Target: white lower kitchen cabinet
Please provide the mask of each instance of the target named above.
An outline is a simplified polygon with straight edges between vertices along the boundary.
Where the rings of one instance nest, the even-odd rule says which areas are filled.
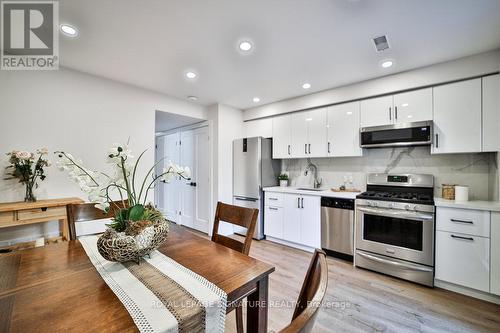
[[[283,223],[284,219],[283,214],[283,208],[279,207],[271,206],[265,206],[264,218],[265,222],[264,231],[265,235],[281,239],[283,238]]]
[[[500,212],[492,212],[491,215],[491,272],[490,285],[491,293],[498,295],[500,295]]]
[[[283,197],[282,207],[278,207],[271,205],[266,205],[264,215],[265,219],[264,224],[265,235],[280,240],[308,248],[321,248],[321,233],[320,235],[321,219],[320,215],[321,209],[321,198],[318,196],[312,196],[297,194],[279,194]],[[274,193],[270,192],[266,192],[266,197],[272,198]]]
[[[463,234],[441,231],[436,231],[436,249],[435,278],[439,280],[487,292],[489,292],[490,264],[490,239],[488,238]]]

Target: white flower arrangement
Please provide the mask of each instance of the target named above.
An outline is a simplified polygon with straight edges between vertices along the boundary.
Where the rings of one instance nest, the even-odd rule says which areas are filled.
[[[75,158],[72,154],[61,151],[55,152],[59,158],[56,164],[61,171],[67,171],[69,176],[88,196],[89,201],[96,203],[97,208],[108,211],[113,201],[110,196],[117,194],[128,208],[120,209],[121,213],[115,219],[116,224],[110,225],[119,231],[123,230],[129,221],[140,221],[150,208],[146,207],[148,193],[158,181],[168,182],[176,175],[186,179],[190,178],[190,169],[186,167],[181,167],[170,162],[160,175],[154,175],[155,168],[163,159],[156,162],[149,170],[141,183],[136,181],[137,166],[146,151],[142,152],[133,164],[134,157],[127,144],[113,144],[107,155],[107,162],[113,166],[113,173],[109,175],[105,173],[92,170],[83,166],[81,161]]]

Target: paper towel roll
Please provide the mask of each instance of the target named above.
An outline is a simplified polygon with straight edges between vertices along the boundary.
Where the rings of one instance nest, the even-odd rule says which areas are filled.
[[[461,186],[457,185],[456,187],[455,185],[455,201],[468,201],[469,197],[469,187],[467,186]]]

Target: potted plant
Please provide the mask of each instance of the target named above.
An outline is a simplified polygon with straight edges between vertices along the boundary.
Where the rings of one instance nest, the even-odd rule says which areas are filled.
[[[288,185],[288,181],[289,179],[288,174],[284,173],[283,173],[278,176],[279,183],[281,187],[287,187]]]
[[[57,165],[62,171],[67,171],[71,179],[75,181],[88,196],[90,202],[96,203],[96,207],[108,212],[112,206],[115,216],[105,232],[98,240],[98,249],[101,255],[107,260],[121,262],[133,260],[139,262],[140,258],[159,247],[165,240],[167,236],[169,223],[157,209],[147,201],[149,191],[153,189],[156,183],[161,180],[167,182],[175,175],[189,180],[190,172],[189,167],[183,168],[170,162],[160,175],[155,175],[154,171],[156,167],[163,159],[156,162],[149,170],[142,180],[137,179],[137,168],[141,159],[146,151],[143,151],[135,161],[127,145],[114,144],[107,156],[107,162],[113,166],[113,173],[109,174],[92,170],[82,165],[81,161],[75,158],[72,154],[61,151],[56,152],[59,159]],[[111,197],[120,198],[122,205],[117,204]]]
[[[25,195],[24,202],[35,202],[36,198],[34,194],[34,189],[38,188],[38,180],[42,181],[46,179],[44,168],[50,166],[51,162],[44,156],[48,154],[48,148],[41,148],[36,151],[36,153],[32,153],[27,151],[19,151],[15,150],[8,153],[10,165],[6,167],[7,171],[8,179],[19,179],[20,183],[24,184],[25,188]]]

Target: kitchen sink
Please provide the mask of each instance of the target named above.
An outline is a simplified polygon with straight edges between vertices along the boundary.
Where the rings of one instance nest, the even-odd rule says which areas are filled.
[[[317,188],[297,188],[297,190],[306,191],[323,191],[323,189]]]

